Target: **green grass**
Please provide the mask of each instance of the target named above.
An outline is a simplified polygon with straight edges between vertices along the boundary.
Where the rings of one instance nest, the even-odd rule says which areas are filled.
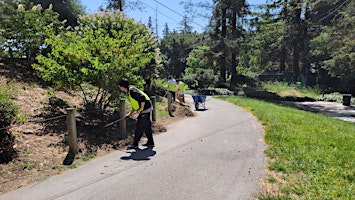
[[[278,93],[281,96],[292,96],[305,97],[309,97],[315,99],[316,99],[321,95],[321,91],[317,89],[307,87],[303,87],[300,85],[293,84],[289,84],[284,82],[266,82],[262,84],[261,89],[266,91]]]
[[[35,168],[36,168],[36,164],[34,163],[26,162],[22,162],[21,165],[23,169],[31,170]]]
[[[268,168],[282,178],[286,183],[277,182],[279,190],[277,195],[273,194],[263,194],[261,199],[353,199],[355,195],[355,126],[353,123],[341,121],[330,117],[300,110],[285,106],[254,99],[239,97],[220,97],[219,98],[231,102],[252,112],[259,120],[263,124],[266,133],[265,138],[268,147],[264,154],[269,158]],[[275,184],[275,180],[279,180],[277,176],[266,179],[271,183]]]
[[[167,107],[167,102],[166,100],[162,100],[164,101],[156,102],[156,115],[163,116],[168,116],[169,114]]]

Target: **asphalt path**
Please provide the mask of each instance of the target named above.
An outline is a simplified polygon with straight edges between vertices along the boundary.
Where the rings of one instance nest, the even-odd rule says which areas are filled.
[[[79,167],[51,177],[41,182],[24,187],[0,196],[0,200],[34,200],[51,199],[76,200],[103,199],[114,200],[118,199],[163,200],[204,200],[255,199],[261,190],[261,184],[260,180],[264,175],[265,164],[264,157],[265,144],[263,140],[263,130],[255,117],[238,107],[226,102],[208,97],[206,104],[207,110],[194,111],[197,116],[175,122],[168,127],[168,131],[154,136],[156,145],[153,149],[141,147],[137,150],[126,150],[116,151],[104,156],[94,159]],[[188,95],[187,100],[191,101],[193,99]]]

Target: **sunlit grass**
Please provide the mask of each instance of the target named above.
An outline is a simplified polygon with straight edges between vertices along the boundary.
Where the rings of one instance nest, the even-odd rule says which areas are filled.
[[[266,91],[273,92],[274,92],[281,96],[288,96],[305,97],[309,97],[314,99],[318,99],[316,98],[321,95],[321,91],[320,90],[315,88],[303,87],[300,85],[294,84],[290,84],[283,82],[266,82],[262,84],[261,89]]]
[[[330,117],[300,110],[285,106],[254,99],[239,97],[217,97],[233,103],[250,111],[258,118],[265,128],[266,133],[265,138],[268,147],[265,153],[269,159],[268,168],[283,179],[286,183],[277,182],[278,178],[268,178],[270,184],[277,184],[279,189],[276,196],[268,193],[261,195],[260,199],[294,199],[295,197],[301,199],[352,199],[355,195],[355,126],[353,123],[341,121]]]

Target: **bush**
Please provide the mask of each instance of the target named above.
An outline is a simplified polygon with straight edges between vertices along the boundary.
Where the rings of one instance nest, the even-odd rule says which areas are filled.
[[[50,36],[46,41],[46,45],[51,47],[51,52],[45,55],[38,55],[36,58],[38,63],[33,64],[33,68],[39,73],[44,80],[52,82],[59,86],[64,86],[70,88],[81,88],[85,105],[99,110],[104,109],[113,101],[117,101],[119,91],[117,84],[122,77],[128,78],[131,84],[141,87],[144,83],[144,79],[149,79],[156,76],[156,69],[160,62],[159,60],[158,41],[149,29],[144,24],[138,23],[131,19],[127,19],[121,12],[103,12],[82,16],[79,21],[79,25],[74,28],[62,33],[58,36],[50,27],[45,30]],[[85,88],[88,84],[93,86],[93,90],[89,92]]]
[[[18,108],[16,104],[13,102],[7,90],[0,90],[0,164],[2,163],[6,163],[12,160],[16,153],[15,149],[13,148],[15,141],[15,137],[10,131],[9,127],[17,113]]]
[[[198,68],[192,69],[194,68],[188,68],[185,70],[185,74],[183,77],[183,81],[186,83],[191,87],[191,85],[195,83],[195,80],[197,80],[199,85],[199,88],[208,88],[208,87],[216,85],[216,84],[218,81],[218,76],[214,74],[213,70],[209,69]]]
[[[319,101],[334,102],[342,103],[343,101],[343,94],[342,94],[338,92],[332,92],[334,93],[324,94],[323,94],[317,97],[318,102]],[[351,104],[355,104],[355,98],[351,98]]]

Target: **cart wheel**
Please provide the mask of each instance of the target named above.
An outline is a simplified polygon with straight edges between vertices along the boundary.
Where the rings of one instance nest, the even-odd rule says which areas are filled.
[[[195,108],[197,111],[199,107],[199,103],[197,101],[195,104]]]

